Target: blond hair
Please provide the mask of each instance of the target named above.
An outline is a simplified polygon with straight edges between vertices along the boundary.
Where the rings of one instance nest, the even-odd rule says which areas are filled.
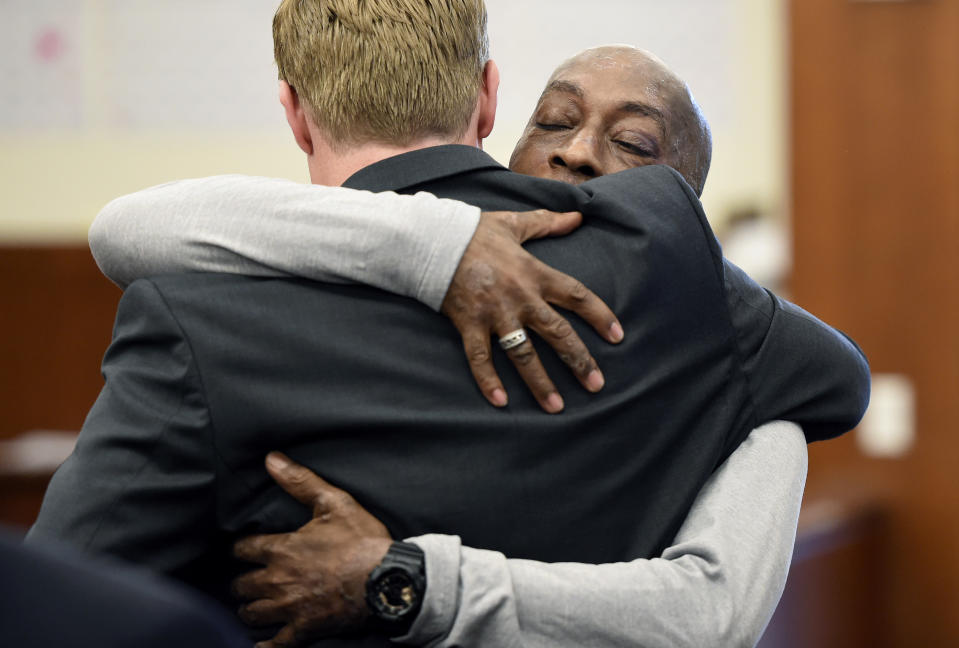
[[[312,118],[334,144],[353,145],[374,142],[403,146],[434,136],[456,139],[465,133],[474,111],[488,57],[487,16],[483,0],[283,0],[275,15],[273,25],[275,55],[280,79],[292,85]]]

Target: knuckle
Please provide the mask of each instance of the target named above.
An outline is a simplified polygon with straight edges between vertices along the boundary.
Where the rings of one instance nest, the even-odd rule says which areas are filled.
[[[468,310],[467,302],[459,292],[457,286],[451,285],[444,300],[442,307],[443,312],[457,325],[462,321],[467,319],[464,315]],[[454,282],[456,281],[456,277],[454,277]]]
[[[318,492],[313,494],[310,503],[314,511],[322,510],[326,509],[329,503],[329,497],[327,493],[323,492]],[[285,545],[289,544],[288,542],[283,544]],[[321,515],[319,519],[323,519]]]
[[[514,363],[520,366],[529,366],[537,357],[535,351],[531,344],[528,341],[510,350],[510,356]]]
[[[569,299],[576,303],[581,304],[587,301],[591,294],[588,288],[581,282],[574,279],[570,285],[568,293]]]
[[[535,304],[531,301],[524,301],[518,308],[518,314],[521,321],[532,322],[540,322],[544,308]]]
[[[552,327],[557,319],[561,319],[553,309],[548,304],[543,303],[529,307],[527,314],[531,321],[534,321],[539,327],[548,329]]]
[[[476,346],[468,349],[467,352],[467,356],[468,360],[471,365],[483,365],[490,361],[490,350],[484,346]]]
[[[350,507],[354,502],[353,497],[344,491],[338,491],[331,496],[333,507],[342,509]]]
[[[299,469],[290,469],[286,474],[286,481],[295,486],[301,486],[307,483],[310,477],[306,470]]]
[[[294,560],[297,550],[296,544],[289,536],[278,538],[265,553],[272,559],[278,568],[281,564],[284,567]],[[276,571],[262,572],[261,579],[271,583],[276,576]]]
[[[262,558],[268,558],[275,554],[277,548],[280,543],[276,540],[272,540],[266,537],[258,537],[251,540],[247,545],[249,550],[247,556],[253,563]]]
[[[586,353],[577,353],[571,355],[570,359],[565,363],[579,376],[587,376],[596,366],[594,360]]]
[[[558,317],[548,325],[548,332],[551,337],[559,341],[569,341],[574,332],[574,330],[567,320],[561,317]]]

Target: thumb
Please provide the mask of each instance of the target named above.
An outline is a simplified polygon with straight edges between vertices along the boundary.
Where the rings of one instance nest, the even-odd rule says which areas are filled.
[[[305,505],[313,507],[315,516],[322,502],[327,499],[329,494],[337,489],[329,484],[309,469],[289,459],[285,454],[278,452],[272,452],[267,455],[266,462],[267,471],[271,476],[286,492]]]
[[[523,243],[531,239],[543,238],[545,236],[560,236],[568,234],[581,225],[583,221],[583,215],[578,212],[554,212],[547,209],[537,209],[536,211],[520,212],[483,212],[483,217],[504,227],[512,234],[517,243]]]
[[[580,212],[566,212],[562,213],[545,210],[516,213],[514,221],[518,227],[514,232],[519,238],[520,243],[533,239],[549,236],[560,236],[568,234],[581,225],[582,221],[582,216]]]

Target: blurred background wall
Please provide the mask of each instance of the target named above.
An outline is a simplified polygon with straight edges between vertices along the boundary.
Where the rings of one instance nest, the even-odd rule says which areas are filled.
[[[786,593],[761,646],[959,646],[959,515],[959,443],[954,428],[959,415],[959,268],[953,249],[959,230],[959,0],[601,0],[488,0],[492,53],[502,69],[499,118],[486,149],[504,164],[550,71],[560,61],[590,45],[621,41],[653,50],[689,82],[713,127],[716,147],[703,203],[729,255],[862,343],[876,375],[874,397],[867,419],[854,434],[810,448],[810,471],[794,565]],[[81,423],[100,386],[99,360],[107,344],[119,291],[100,276],[85,247],[85,231],[100,208],[113,197],[172,179],[228,172],[307,179],[304,160],[288,134],[278,106],[269,25],[277,0],[0,0],[0,372],[0,522],[29,525],[50,471],[49,458],[61,455]]]
[[[177,178],[233,172],[308,180],[304,161],[289,135],[277,100],[270,27],[275,0],[5,0],[0,3],[0,201],[0,236],[4,241],[81,241],[96,212],[114,196]],[[752,204],[778,213],[782,208],[785,178],[783,3],[776,0],[687,0],[665,3],[654,0],[603,0],[600,11],[573,0],[488,1],[492,54],[502,69],[501,107],[497,126],[486,147],[505,164],[550,72],[559,62],[589,46],[613,42],[634,43],[657,53],[689,81],[714,128],[716,157],[704,200],[717,218],[733,205]]]
[[[817,502],[817,516],[824,525],[854,501],[879,513],[872,523],[875,533],[862,547],[872,556],[863,575],[854,610],[826,595],[821,601],[875,620],[857,636],[862,645],[959,646],[959,440],[955,431],[959,413],[959,265],[955,251],[959,217],[959,0],[876,2],[829,0],[792,0],[789,11],[790,165],[794,268],[791,284],[796,301],[854,335],[869,356],[874,376],[873,398],[867,418],[856,432],[837,441],[811,447],[806,503]],[[845,571],[833,571],[834,589],[842,590]],[[843,560],[852,566],[866,554],[860,552]]]

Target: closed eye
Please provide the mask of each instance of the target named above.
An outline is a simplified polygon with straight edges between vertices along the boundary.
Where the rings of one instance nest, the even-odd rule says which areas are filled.
[[[545,123],[541,122],[536,122],[536,127],[542,130],[551,131],[569,130],[571,127],[566,125],[558,124]]]
[[[654,157],[655,153],[648,148],[628,142],[620,140],[613,140],[622,149],[628,153],[645,157]]]

